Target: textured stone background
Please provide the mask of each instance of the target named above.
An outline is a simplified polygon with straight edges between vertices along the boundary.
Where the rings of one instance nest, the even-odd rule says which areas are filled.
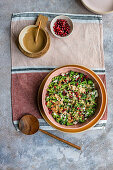
[[[82,5],[79,0],[15,0],[0,0],[0,65],[0,170],[52,170],[113,170],[113,105],[113,58],[113,14],[104,16],[103,18],[104,32],[104,42],[105,62],[107,78],[107,87],[109,107],[108,108],[108,122],[105,130],[89,131],[77,134],[65,134],[57,131],[53,133],[74,143],[82,146],[82,151],[79,151],[49,137],[41,133],[40,132],[32,136],[26,136],[20,133],[16,132],[12,124],[11,105],[10,95],[11,87],[10,71],[11,67],[10,48],[10,25],[11,15],[13,12],[36,11],[62,12],[73,13],[90,13]]]

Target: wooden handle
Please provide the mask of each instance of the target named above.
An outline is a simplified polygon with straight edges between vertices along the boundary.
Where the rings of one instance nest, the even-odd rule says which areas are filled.
[[[35,43],[37,43],[38,36],[41,24],[41,22],[40,20],[38,27],[35,39]]]
[[[44,30],[47,24],[48,18],[48,17],[41,15],[38,16],[35,26],[36,24],[38,27],[40,20],[41,22],[41,26]]]
[[[78,145],[72,144],[72,143],[65,140],[54,135],[48,132],[41,129],[38,130],[56,139],[69,145],[79,150],[81,150],[81,147],[77,146]]]

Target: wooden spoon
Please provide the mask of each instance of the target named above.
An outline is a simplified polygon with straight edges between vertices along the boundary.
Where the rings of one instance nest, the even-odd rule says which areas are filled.
[[[39,31],[41,26],[41,21],[39,21],[39,23],[36,35],[35,39],[35,43],[37,43]]]
[[[19,128],[21,132],[27,135],[31,135],[37,132],[38,130],[56,139],[69,145],[77,149],[81,150],[81,147],[77,146],[78,145],[72,144],[73,143],[67,141],[52,134],[46,131],[39,128],[39,122],[37,118],[35,116],[31,115],[26,115],[22,117],[19,122]]]

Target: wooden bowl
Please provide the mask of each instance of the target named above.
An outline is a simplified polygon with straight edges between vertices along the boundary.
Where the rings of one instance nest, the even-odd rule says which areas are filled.
[[[38,100],[39,98],[39,107],[42,115],[47,122],[52,126],[58,130],[65,132],[67,132],[74,133],[83,131],[88,129],[93,126],[100,120],[104,113],[106,108],[107,98],[107,96],[105,88],[103,83],[99,77],[91,70],[83,66],[76,65],[72,65],[68,66],[69,65],[58,68],[54,70],[50,73],[49,74],[42,83],[41,87],[40,85],[39,95]],[[77,72],[79,72],[84,74],[88,76],[88,78],[92,79],[95,84],[96,88],[98,91],[99,96],[98,99],[98,103],[96,111],[94,115],[86,120],[87,121],[83,123],[79,123],[75,125],[70,126],[62,125],[56,122],[54,118],[49,113],[47,106],[45,104],[45,100],[47,89],[49,84],[52,80],[53,77],[57,76],[62,73],[65,73],[71,70]]]
[[[18,40],[19,40],[19,48],[26,56],[34,58],[36,57],[40,57],[45,54],[48,50],[50,45],[50,39],[49,35],[45,29],[41,28],[40,27],[41,34],[43,37],[43,41],[44,43],[41,49],[39,50],[41,51],[34,52],[28,51],[24,45],[23,40],[24,37],[27,32],[30,28],[37,27],[36,25],[30,25],[26,27],[20,32]]]

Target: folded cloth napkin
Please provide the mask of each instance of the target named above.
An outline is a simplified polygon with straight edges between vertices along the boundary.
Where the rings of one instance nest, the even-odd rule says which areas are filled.
[[[46,54],[40,58],[34,58],[34,59],[26,57],[18,48],[16,43],[20,32],[24,27],[31,24],[35,24],[35,21],[38,15],[41,14],[49,17],[48,26],[51,19],[60,14],[52,13],[18,13],[12,15],[11,28],[11,48],[12,68],[11,72],[12,80],[12,104],[13,124],[18,131],[18,120],[26,113],[30,113],[34,115],[39,119],[41,128],[48,130],[54,129],[48,125],[41,116],[38,109],[37,102],[37,95],[39,87],[41,83],[44,78],[50,71],[59,66],[72,64],[76,64],[83,65],[95,71],[100,77],[106,86],[105,68],[104,65],[103,43],[102,20],[102,16],[98,15],[86,15],[66,14],[63,15],[69,16],[72,19],[74,26],[72,35],[67,38],[61,39],[55,38],[51,33],[48,27],[46,28],[50,35],[51,41],[50,48]],[[105,113],[101,120],[92,128],[94,129],[100,129],[105,127],[107,120],[107,108]]]

